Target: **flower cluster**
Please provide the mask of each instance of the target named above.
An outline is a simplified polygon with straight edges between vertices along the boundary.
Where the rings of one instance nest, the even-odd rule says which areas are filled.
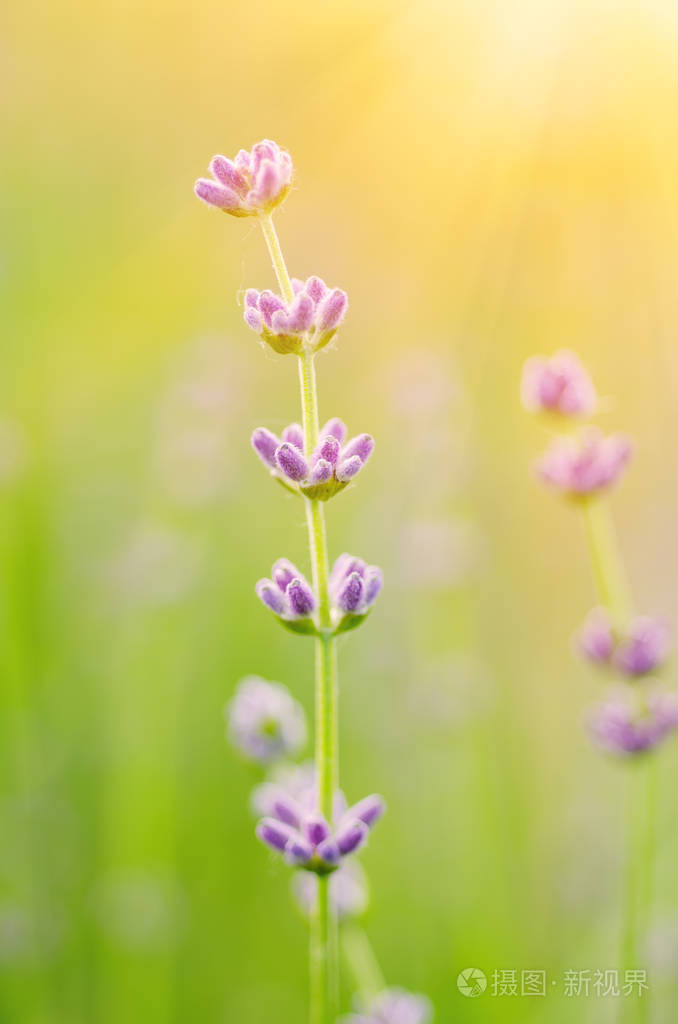
[[[630,458],[632,451],[631,441],[623,433],[604,436],[598,428],[590,426],[576,436],[564,436],[556,438],[537,464],[537,471],[542,480],[557,490],[572,497],[584,497],[612,486],[620,477]]]
[[[629,755],[645,752],[653,748],[678,727],[678,695],[659,689],[640,700],[638,693],[620,692],[596,707],[591,715],[590,728],[593,739],[602,749],[615,754]]]
[[[305,282],[298,279],[291,280],[295,298],[288,303],[280,296],[269,290],[248,289],[245,296],[244,318],[247,325],[279,354],[301,354],[304,349],[315,353],[323,348],[332,340],[345,316],[348,306],[348,299],[345,292],[337,288],[331,289],[317,276],[311,276]]]
[[[381,590],[383,581],[381,570],[351,555],[343,554],[335,561],[329,584],[333,633],[342,633],[358,626],[364,619]],[[318,599],[311,585],[300,571],[287,559],[279,559],[272,568],[272,579],[262,578],[256,585],[256,592],[263,604],[270,609],[283,625],[295,632],[317,634],[318,628],[314,615],[318,607]]]
[[[429,1024],[433,1016],[432,1006],[428,998],[422,995],[414,994],[398,988],[391,988],[383,991],[371,1002],[365,1011],[342,1018],[341,1024]]]
[[[670,636],[666,622],[646,616],[639,616],[632,619],[621,635],[613,627],[610,615],[604,608],[595,608],[589,614],[577,637],[580,650],[594,663],[611,667],[630,677],[644,676],[661,666],[670,650]]]
[[[355,852],[365,844],[369,831],[383,814],[385,807],[382,798],[375,793],[337,814],[337,806],[346,805],[342,794],[338,793],[335,802],[335,815],[336,823],[334,827],[318,812],[309,808],[308,803],[296,799],[280,787],[277,792],[269,794],[271,813],[258,823],[256,833],[259,839],[284,857],[288,864],[321,875],[335,871],[343,858]]]
[[[307,460],[304,451],[304,435],[301,426],[295,423],[287,426],[279,437],[263,427],[256,428],[252,436],[252,446],[261,460],[286,487],[311,499],[328,500],[346,487],[359,473],[369,458],[374,448],[374,442],[370,434],[361,434],[347,441],[347,428],[340,419],[336,418],[327,422],[322,428],[316,448]]]
[[[590,376],[575,353],[562,349],[551,357],[536,356],[528,359],[524,367],[521,388],[521,394],[524,406],[529,412],[546,412],[555,413],[565,416],[587,416],[592,414],[596,407],[596,391]]]
[[[237,217],[256,216],[269,213],[284,200],[291,186],[293,169],[290,155],[271,140],[264,140],[252,147],[251,153],[241,149],[233,161],[220,155],[213,157],[208,168],[213,178],[199,178],[194,185],[195,194],[205,203]]]
[[[269,682],[257,676],[248,676],[239,683],[234,696],[225,709],[228,725],[228,734],[232,745],[251,760],[267,765],[284,757],[297,755],[306,743],[306,724],[304,712],[300,704],[293,699],[287,688],[278,683]]]

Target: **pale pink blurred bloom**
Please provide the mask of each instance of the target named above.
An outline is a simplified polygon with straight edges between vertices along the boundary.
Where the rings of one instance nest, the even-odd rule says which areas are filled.
[[[580,432],[579,436],[564,436],[556,438],[538,461],[536,467],[537,473],[543,481],[561,492],[574,496],[584,496],[612,486],[621,476],[632,454],[632,443],[628,437],[619,433],[606,436],[597,428],[591,426]]]
[[[526,361],[523,371],[521,389],[521,396],[525,408],[532,412],[546,411],[555,412],[567,416],[588,416],[594,412],[596,405],[596,393],[592,380],[575,353],[562,349],[550,357],[534,356]]]
[[[293,169],[290,155],[271,140],[264,140],[255,145],[250,152],[241,150],[233,160],[220,155],[214,156],[208,167],[213,178],[199,178],[194,187],[195,194],[205,203],[237,217],[255,216],[269,213],[284,200],[291,187]]]

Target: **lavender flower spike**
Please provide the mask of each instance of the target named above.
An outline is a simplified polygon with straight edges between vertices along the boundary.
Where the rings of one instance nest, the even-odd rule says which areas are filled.
[[[280,559],[274,565],[272,571],[272,579],[262,578],[256,585],[256,592],[263,604],[273,612],[281,623],[294,632],[315,633],[316,627],[312,617],[317,607],[317,600],[312,588],[306,579],[292,563],[284,559]]]
[[[303,432],[298,424],[290,424],[282,433],[281,438],[261,426],[252,434],[252,445],[261,460],[278,480],[288,488],[311,499],[326,501],[347,487],[349,483],[362,469],[370,457],[374,448],[374,442],[371,436],[364,433],[346,441],[347,428],[340,419],[331,419],[321,429],[317,446],[308,459],[305,454]]]
[[[238,217],[255,216],[269,213],[283,201],[290,190],[293,172],[292,161],[288,153],[271,140],[264,140],[254,146],[250,152],[241,149],[233,161],[221,155],[214,156],[208,167],[213,178],[201,178],[196,181],[194,189],[196,195],[206,204]]]
[[[521,392],[523,404],[528,411],[535,412],[547,411],[566,416],[588,416],[596,410],[596,392],[592,381],[576,354],[562,349],[549,358],[538,356],[528,359],[523,370]]]
[[[620,692],[594,709],[590,721],[591,736],[597,745],[608,752],[624,755],[638,754],[654,748],[678,727],[678,695],[662,689],[654,691],[641,704],[636,693]]]
[[[246,292],[244,318],[248,326],[261,336],[263,341],[280,354],[301,353],[306,349],[315,352],[326,346],[336,333],[345,316],[348,305],[346,293],[337,288],[330,290],[319,277],[309,277],[306,282],[293,280],[294,298],[288,303],[280,296],[268,290],[260,292],[252,288]]]
[[[307,812],[296,828],[290,825],[286,806],[284,816],[266,817],[259,822],[256,831],[258,838],[278,853],[282,853],[289,863],[319,875],[328,874],[336,870],[343,858],[355,852],[366,842],[369,831],[383,813],[384,805],[380,797],[373,795],[346,811],[340,819],[334,832],[331,825],[316,811]],[[368,814],[365,807],[371,809]]]
[[[562,493],[574,498],[582,498],[612,486],[622,474],[631,456],[632,448],[630,440],[622,434],[615,434],[605,437],[596,427],[588,427],[577,437],[564,436],[556,438],[537,464],[537,474],[548,484]]]
[[[589,614],[578,636],[580,649],[593,662],[611,667],[630,677],[646,675],[661,666],[669,652],[670,644],[668,626],[662,621],[645,616],[634,618],[622,632],[614,631],[611,620],[605,609],[597,608]]]
[[[234,696],[227,705],[225,711],[228,723],[228,733],[231,743],[249,759],[264,764],[269,764],[284,757],[297,755],[306,742],[306,722],[303,708],[292,697],[287,689],[279,683],[269,682],[257,676],[249,676],[239,682]]]
[[[382,991],[362,1012],[341,1018],[339,1024],[430,1024],[433,1018],[433,1008],[429,999],[423,995],[413,994],[398,988],[391,988]]]

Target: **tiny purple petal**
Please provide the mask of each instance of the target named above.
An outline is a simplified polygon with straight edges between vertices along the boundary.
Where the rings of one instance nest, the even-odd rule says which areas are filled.
[[[342,449],[341,454],[342,459],[347,459],[356,455],[360,457],[362,463],[365,463],[369,458],[374,448],[374,440],[370,435],[365,433],[352,438]]]
[[[346,813],[346,818],[356,819],[360,820],[369,828],[373,827],[383,814],[385,810],[385,804],[382,798],[376,794],[371,794],[352,806]]]
[[[320,459],[311,468],[308,478],[308,483],[316,485],[329,481],[334,476],[334,468],[330,462]]]
[[[244,319],[247,325],[253,330],[258,333],[262,331],[263,323],[262,316],[260,312],[252,307],[246,307],[244,311]]]
[[[254,289],[247,289],[245,296],[245,307],[259,308],[259,294],[258,290]]]
[[[232,210],[237,208],[240,204],[239,198],[233,190],[224,185],[218,183],[209,179],[201,178],[196,181],[194,188],[196,196],[208,205],[224,210]]]
[[[267,607],[277,615],[283,614],[286,607],[284,596],[275,584],[270,580],[265,578],[258,581],[255,588],[258,597]]]
[[[328,292],[328,289],[324,282],[318,276],[311,276],[305,281],[304,289],[316,306],[324,299]]]
[[[353,613],[359,610],[363,600],[364,590],[364,584],[363,579],[358,572],[352,572],[337,594],[337,604],[342,611],[349,613]]]
[[[303,453],[304,449],[304,433],[300,424],[296,423],[292,423],[283,430],[282,435],[283,440],[293,445]]]
[[[595,608],[588,616],[578,636],[579,648],[591,660],[599,664],[609,662],[614,649],[614,639],[611,622],[608,613],[602,608]]]
[[[363,462],[357,454],[347,459],[342,458],[337,467],[336,473],[337,479],[343,482],[348,482],[352,479],[359,473],[363,466]]]
[[[258,838],[273,849],[279,852],[284,853],[289,842],[297,838],[302,839],[291,827],[272,818],[264,818],[257,825],[255,831]]]
[[[331,832],[330,826],[324,818],[318,814],[308,814],[301,823],[301,833],[314,848],[318,846],[330,836]]]
[[[274,817],[292,828],[299,829],[305,812],[302,806],[289,794],[280,787],[271,804],[271,812]]]
[[[340,445],[343,444],[347,436],[348,431],[346,426],[342,420],[338,418],[334,418],[327,421],[322,428],[320,432],[321,438],[330,435],[334,436],[338,441]]]
[[[343,319],[346,313],[348,302],[346,293],[338,289],[334,289],[331,293],[324,298],[317,308],[316,323],[319,330],[324,331],[336,329]]]
[[[616,667],[628,675],[637,676],[646,674],[654,670],[666,659],[670,647],[669,632],[665,623],[646,617],[639,617],[632,621],[628,631],[628,636],[620,644],[614,654],[613,660]]]
[[[271,328],[273,315],[278,311],[285,309],[285,305],[282,299],[270,290],[263,290],[259,296],[259,308],[267,325]]]
[[[275,453],[280,445],[280,439],[266,428],[260,427],[253,432],[251,440],[252,446],[257,454],[265,465],[272,469],[276,469]]]
[[[292,612],[299,617],[307,617],[315,610],[316,604],[315,597],[311,588],[307,581],[301,578],[295,578],[289,584],[287,588],[286,593]]]
[[[285,592],[290,582],[295,578],[301,578],[302,575],[293,563],[288,560],[283,558],[277,560],[272,569],[272,577],[281,592]]]
[[[366,606],[370,607],[376,599],[381,591],[383,586],[383,576],[381,570],[376,566],[368,566],[365,572],[365,587],[364,598]]]
[[[277,450],[275,454],[275,458],[278,466],[283,473],[291,480],[297,482],[303,480],[308,474],[308,463],[297,447],[285,441]]]
[[[339,457],[340,447],[338,439],[331,434],[321,438],[313,457],[316,460],[323,460],[331,464],[331,466],[335,466]]]
[[[227,186],[243,198],[247,191],[247,181],[243,175],[232,161],[223,156],[217,155],[210,162],[209,169],[212,174],[218,181]]]
[[[321,843],[316,850],[317,856],[326,863],[330,865],[336,865],[340,860],[342,851],[340,849],[335,839],[330,838]]]
[[[335,834],[334,839],[342,856],[344,856],[354,852],[363,845],[366,841],[369,829],[365,823],[357,819],[348,820],[339,827]]]

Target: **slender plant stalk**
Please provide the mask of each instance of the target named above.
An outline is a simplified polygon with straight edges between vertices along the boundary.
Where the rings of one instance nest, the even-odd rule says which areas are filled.
[[[366,933],[360,925],[352,921],[347,921],[341,925],[341,946],[344,959],[354,978],[356,988],[361,998],[368,1004],[382,991],[387,987],[374,951]]]
[[[623,920],[621,956],[623,969],[637,969],[650,922],[653,894],[656,785],[655,757],[650,752],[638,763],[629,764],[627,776],[627,854],[624,916]],[[581,504],[595,582],[600,602],[608,611],[616,628],[624,628],[632,613],[632,600],[609,509],[601,497],[590,497]],[[648,1021],[649,1001],[646,994],[624,1003],[631,1017],[639,1022]],[[643,704],[643,699],[639,692],[638,699]]]
[[[305,502],[313,580],[318,599],[318,622],[321,635],[316,639],[315,672],[315,760],[320,813],[330,822],[333,818],[333,798],[338,785],[338,690],[336,641],[332,634],[329,592],[329,560],[323,502],[304,498]],[[329,896],[329,875],[318,879],[318,906],[311,925],[311,1024],[333,1024],[338,1010],[338,949],[337,924]],[[299,356],[299,373],[305,448],[308,456],[317,445],[319,426],[317,388],[313,353],[305,352]],[[260,222],[281,292],[288,304],[295,297],[272,217],[262,214]]]

